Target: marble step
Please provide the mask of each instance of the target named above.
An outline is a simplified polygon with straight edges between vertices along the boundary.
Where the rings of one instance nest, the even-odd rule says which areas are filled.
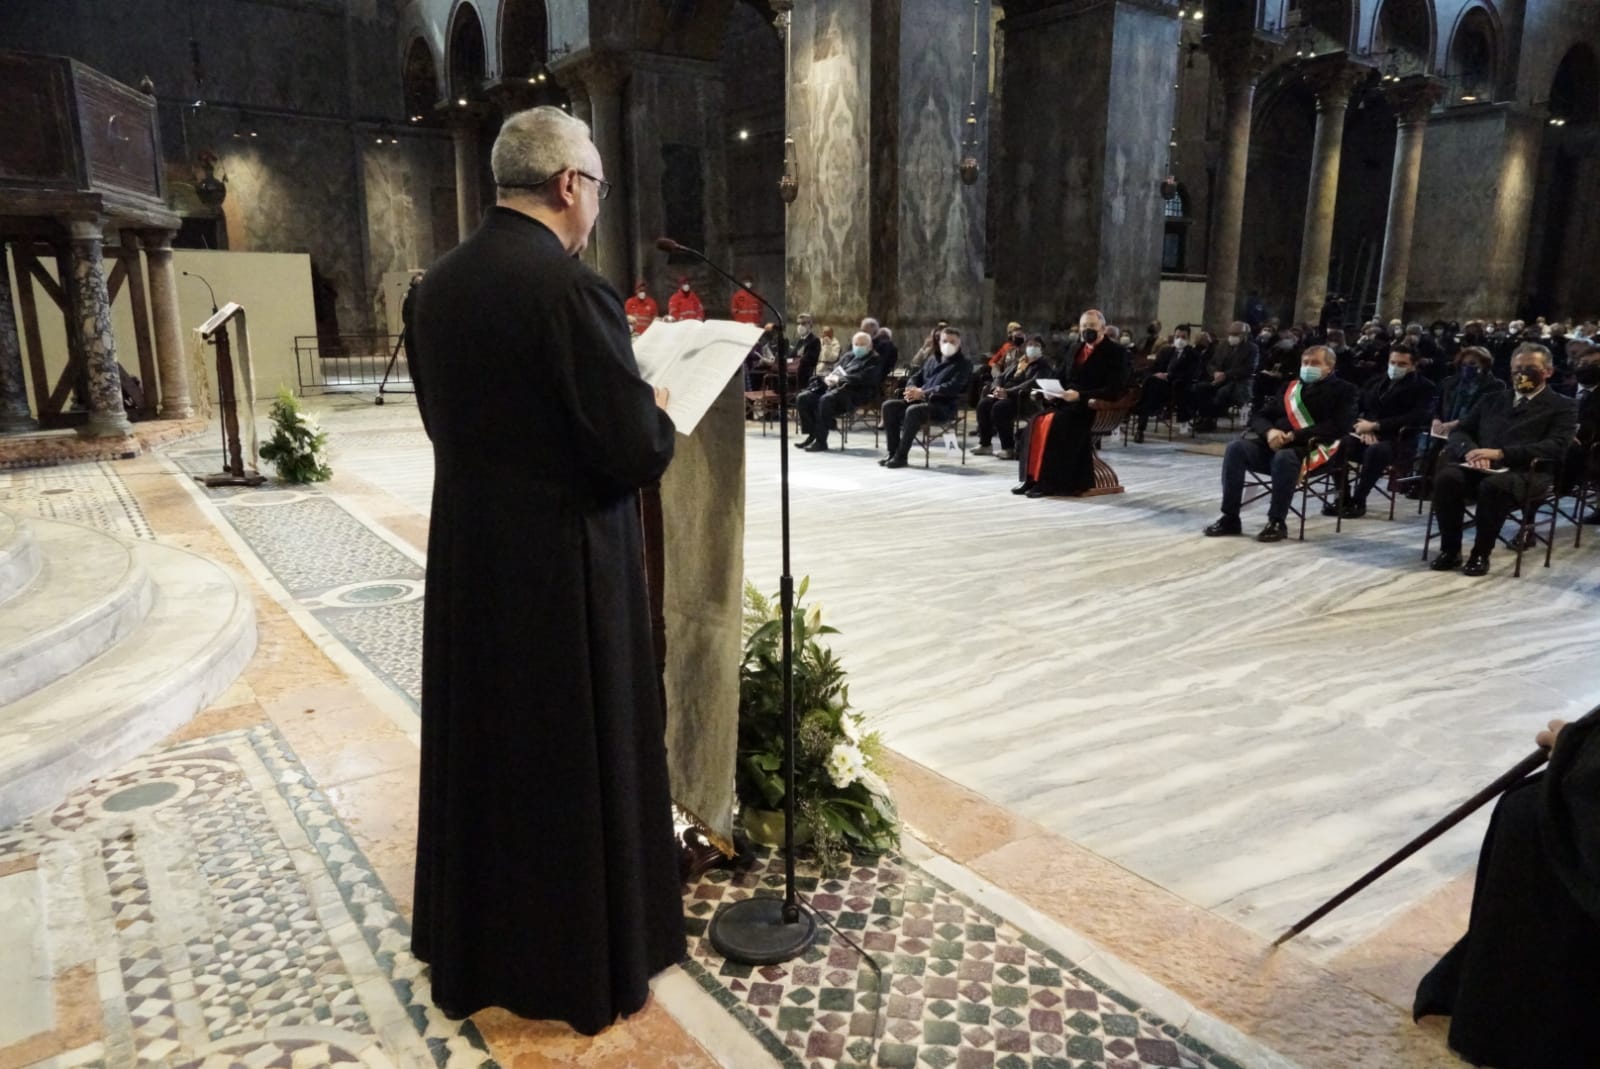
[[[30,525],[19,518],[0,511],[0,603],[5,602],[29,585],[37,573],[39,566],[38,548]]]
[[[154,593],[148,573],[135,557],[133,545],[96,530],[67,522],[25,523],[36,548],[37,568],[33,582],[0,605],[0,709],[58,680],[103,653],[133,632],[149,610]]]
[[[131,635],[66,677],[0,709],[0,828],[60,802],[72,790],[121,766],[171,733],[216,699],[237,678],[253,655],[256,643],[254,607],[247,586],[219,565],[183,550],[151,543],[132,543],[133,561],[149,573],[154,596],[149,612]]]

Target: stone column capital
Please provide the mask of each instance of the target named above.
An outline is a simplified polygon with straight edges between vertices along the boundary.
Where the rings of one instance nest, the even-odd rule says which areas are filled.
[[[173,241],[177,232],[173,230],[161,229],[146,229],[138,231],[140,243],[147,253],[171,252],[173,248]]]
[[[1282,37],[1260,31],[1208,33],[1201,40],[1211,60],[1214,71],[1226,89],[1248,84],[1252,86],[1281,56],[1285,43]]]
[[[1443,97],[1445,86],[1441,80],[1427,75],[1410,76],[1391,85],[1387,92],[1388,98],[1397,115],[1397,122],[1400,127],[1414,126],[1425,122],[1437,102]]]
[[[629,65],[621,54],[613,52],[586,52],[566,61],[553,71],[559,82],[571,92],[582,91],[592,95],[608,96],[619,94],[630,73]]]
[[[98,216],[80,216],[67,219],[70,237],[73,242],[92,241],[103,241],[105,220]]]
[[[1301,79],[1315,95],[1319,111],[1346,107],[1354,90],[1369,77],[1374,69],[1370,64],[1354,59],[1346,53],[1333,53],[1307,60],[1300,68]]]

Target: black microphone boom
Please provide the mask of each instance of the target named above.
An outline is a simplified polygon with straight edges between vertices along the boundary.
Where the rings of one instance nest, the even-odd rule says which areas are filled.
[[[783,898],[753,897],[723,906],[711,919],[708,935],[713,947],[727,959],[753,965],[775,964],[796,958],[813,944],[816,934],[816,918],[799,907],[794,860],[796,731],[793,701],[793,614],[794,592],[790,555],[791,542],[788,464],[788,360],[785,320],[781,312],[761,294],[745,285],[702,253],[663,236],[656,241],[658,249],[695,258],[766,306],[775,315],[775,348],[779,409],[781,553],[780,602],[781,610],[785,804],[785,892]]]
[[[209,282],[203,277],[197,274],[185,270],[180,273],[186,277],[193,277],[201,281],[207,288],[211,298],[211,310],[214,315],[219,310],[218,307],[215,294]]]

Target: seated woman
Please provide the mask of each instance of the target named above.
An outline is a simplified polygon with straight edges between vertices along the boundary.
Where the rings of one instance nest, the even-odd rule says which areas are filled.
[[[1020,483],[1012,492],[1034,498],[1057,495],[1077,496],[1094,486],[1092,429],[1095,417],[1094,404],[1119,400],[1127,388],[1130,372],[1129,350],[1101,332],[1107,330],[1102,312],[1090,309],[1079,318],[1080,339],[1058,371],[1065,392],[1058,398],[1045,398],[1045,410],[1031,420],[1019,445]]]
[[[1431,473],[1439,448],[1460,421],[1484,394],[1506,389],[1506,384],[1493,374],[1493,357],[1486,348],[1468,345],[1458,351],[1455,360],[1455,372],[1440,383],[1431,432],[1419,435],[1417,446],[1418,470]],[[1407,495],[1414,497],[1423,492],[1421,486],[1413,486]]]
[[[1570,724],[1554,721],[1537,738],[1539,745],[1552,747],[1549,769],[1510,788],[1497,804],[1481,850],[1467,934],[1419,982],[1413,1017],[1450,1016],[1449,1047],[1472,1064],[1507,1069],[1590,1069],[1600,1065],[1600,1032],[1591,1024],[1600,1000],[1600,763],[1600,712]]]
[[[992,442],[997,432],[1001,446],[1000,458],[1006,460],[1015,459],[1015,419],[1018,412],[1024,410],[1036,381],[1047,366],[1043,356],[1043,336],[1036,334],[1027,339],[1020,357],[999,378],[978,401],[977,414],[980,442],[973,455],[993,455]]]

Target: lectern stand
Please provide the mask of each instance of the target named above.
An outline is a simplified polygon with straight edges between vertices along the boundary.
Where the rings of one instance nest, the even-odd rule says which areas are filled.
[[[259,486],[268,480],[255,469],[257,445],[253,372],[245,314],[240,304],[229,302],[196,330],[203,338],[216,346],[216,368],[224,445],[224,471],[195,477],[207,487],[227,486]],[[242,445],[237,386],[242,382],[248,433],[249,454],[247,458]],[[239,338],[238,371],[236,375],[230,325]]]

